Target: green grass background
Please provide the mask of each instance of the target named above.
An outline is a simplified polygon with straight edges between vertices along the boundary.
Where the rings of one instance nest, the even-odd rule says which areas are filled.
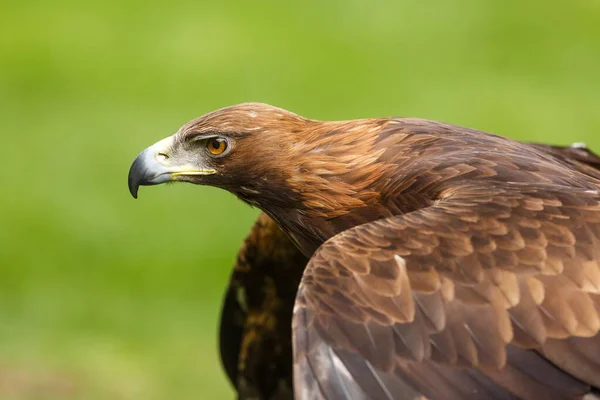
[[[0,191],[0,399],[227,399],[233,397],[218,360],[216,338],[221,297],[237,248],[258,212],[242,204],[231,195],[211,188],[176,185],[141,189],[140,200],[134,201],[127,192],[126,177],[131,160],[146,146],[174,132],[183,122],[216,108],[244,101],[268,102],[313,118],[336,119],[397,115],[439,119],[521,139],[565,144],[582,140],[600,152],[600,4],[597,0],[551,1],[320,1],[289,2],[246,1],[27,1],[0,2],[0,165],[2,180]]]

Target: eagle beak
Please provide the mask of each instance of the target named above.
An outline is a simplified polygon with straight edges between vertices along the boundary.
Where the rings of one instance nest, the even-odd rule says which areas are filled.
[[[181,165],[177,165],[173,155],[173,135],[158,142],[141,152],[134,161],[129,170],[128,181],[129,191],[135,199],[140,185],[155,185],[175,180],[178,176],[203,175],[209,175],[217,172],[213,169],[199,169],[195,166],[189,164]]]

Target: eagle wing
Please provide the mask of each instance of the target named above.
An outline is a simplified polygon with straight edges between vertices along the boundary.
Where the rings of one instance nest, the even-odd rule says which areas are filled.
[[[554,184],[480,183],[465,182],[447,190],[431,206],[408,213],[357,226],[334,236],[317,250],[308,264],[299,287],[293,315],[295,393],[298,399],[415,399],[524,398],[533,399],[578,398],[600,384],[600,186],[592,182],[588,188],[573,188]]]
[[[265,214],[261,212],[240,250],[225,296],[221,315],[220,338],[220,350],[223,366],[240,399],[250,399],[254,398],[280,400],[292,398],[292,344],[290,323],[292,316],[293,303],[302,272],[308,261],[280,229],[274,221]]]

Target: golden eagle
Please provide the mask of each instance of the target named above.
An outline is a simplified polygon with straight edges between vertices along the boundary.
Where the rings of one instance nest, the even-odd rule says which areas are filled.
[[[312,120],[270,105],[249,103],[217,110],[185,124],[173,135],[142,151],[129,171],[129,189],[135,198],[139,186],[178,181],[220,187],[263,211],[242,248],[226,294],[221,323],[221,355],[226,370],[241,399],[570,399],[595,396],[600,384],[600,159],[582,145],[563,147],[524,143],[471,129],[433,121],[409,118],[390,118],[327,122]]]

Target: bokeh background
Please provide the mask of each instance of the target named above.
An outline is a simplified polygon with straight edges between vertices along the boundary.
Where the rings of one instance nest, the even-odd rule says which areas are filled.
[[[238,247],[257,213],[228,194],[211,188],[176,185],[141,189],[140,200],[134,201],[127,192],[126,177],[130,163],[140,150],[175,131],[183,122],[216,108],[244,101],[265,101],[313,118],[336,119],[397,115],[442,120],[525,140],[566,144],[581,140],[600,152],[600,4],[597,0],[551,1],[410,0],[402,1],[208,1],[27,0],[0,3],[0,177],[0,399],[229,399],[233,396],[217,357],[217,328],[221,297]]]

